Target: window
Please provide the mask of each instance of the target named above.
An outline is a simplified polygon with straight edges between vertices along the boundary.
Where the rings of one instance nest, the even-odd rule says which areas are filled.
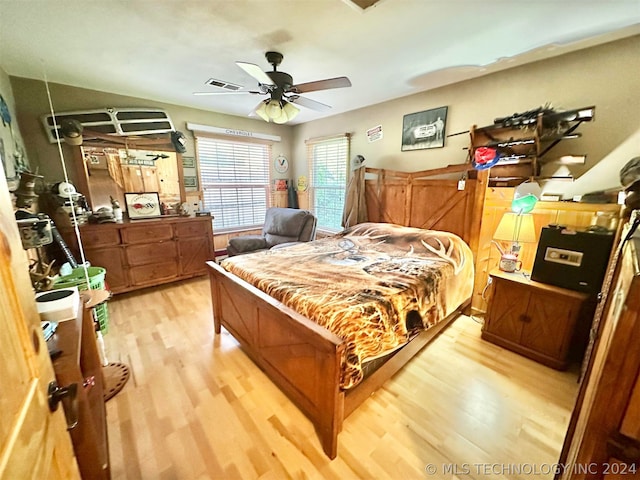
[[[310,208],[318,219],[318,227],[325,230],[338,231],[342,229],[341,225],[344,205],[347,180],[350,134],[345,134],[338,136],[327,138],[308,140],[307,145],[307,155],[309,167],[309,191]]]
[[[200,170],[200,183],[203,193],[204,205],[214,217],[214,231],[221,231],[256,227],[263,224],[267,207],[269,206],[270,184],[269,174],[270,170],[271,146],[267,144],[223,140],[198,136],[196,146]]]

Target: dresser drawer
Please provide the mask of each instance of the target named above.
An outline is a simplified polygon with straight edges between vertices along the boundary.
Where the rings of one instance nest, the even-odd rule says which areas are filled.
[[[210,230],[209,225],[204,221],[194,221],[192,222],[175,224],[174,227],[177,238],[194,237],[199,237],[204,236],[209,234]]]
[[[146,284],[151,285],[167,280],[170,280],[178,277],[178,267],[177,262],[173,261],[157,263],[147,265],[130,267],[130,276],[133,284],[135,285],[142,286]]]
[[[124,243],[131,244],[140,244],[172,239],[172,230],[170,224],[158,224],[154,225],[150,225],[135,227],[130,227],[122,230],[122,239]]]
[[[125,252],[127,264],[131,266],[152,264],[155,263],[170,261],[174,261],[177,257],[177,248],[175,242],[171,241],[165,241],[163,242],[149,243],[138,245],[130,245],[125,248]]]
[[[120,236],[118,228],[98,228],[92,227],[85,229],[80,228],[80,233],[83,245],[87,248],[105,246],[111,246],[120,244]]]

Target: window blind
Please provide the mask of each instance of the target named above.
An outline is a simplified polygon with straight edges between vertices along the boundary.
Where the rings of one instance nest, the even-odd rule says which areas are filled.
[[[339,136],[307,140],[307,155],[309,170],[309,191],[310,209],[316,216],[318,220],[318,228],[335,232],[341,230],[341,224],[345,199],[347,179],[350,138],[349,133]]]
[[[214,230],[221,231],[257,227],[263,224],[267,207],[269,206],[270,184],[270,170],[271,146],[267,144],[232,141],[203,137],[196,137],[196,148],[200,172],[200,184],[202,188],[204,205],[214,216]]]

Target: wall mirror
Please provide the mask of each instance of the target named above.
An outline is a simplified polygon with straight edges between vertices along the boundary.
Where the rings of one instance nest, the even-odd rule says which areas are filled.
[[[121,206],[125,206],[124,193],[131,192],[158,192],[161,202],[170,205],[183,202],[185,198],[183,175],[181,165],[181,155],[175,151],[169,137],[157,139],[123,138],[84,131],[83,136],[84,140],[81,146],[74,148],[74,164],[76,168],[77,190],[85,192],[90,208],[95,211],[102,207],[111,207],[111,197],[118,200]]]

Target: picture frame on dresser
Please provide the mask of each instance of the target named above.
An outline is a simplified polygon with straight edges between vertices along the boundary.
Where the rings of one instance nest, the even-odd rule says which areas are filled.
[[[127,213],[130,220],[156,218],[161,216],[161,212],[159,194],[158,192],[142,192],[138,193],[126,193],[124,194]]]

